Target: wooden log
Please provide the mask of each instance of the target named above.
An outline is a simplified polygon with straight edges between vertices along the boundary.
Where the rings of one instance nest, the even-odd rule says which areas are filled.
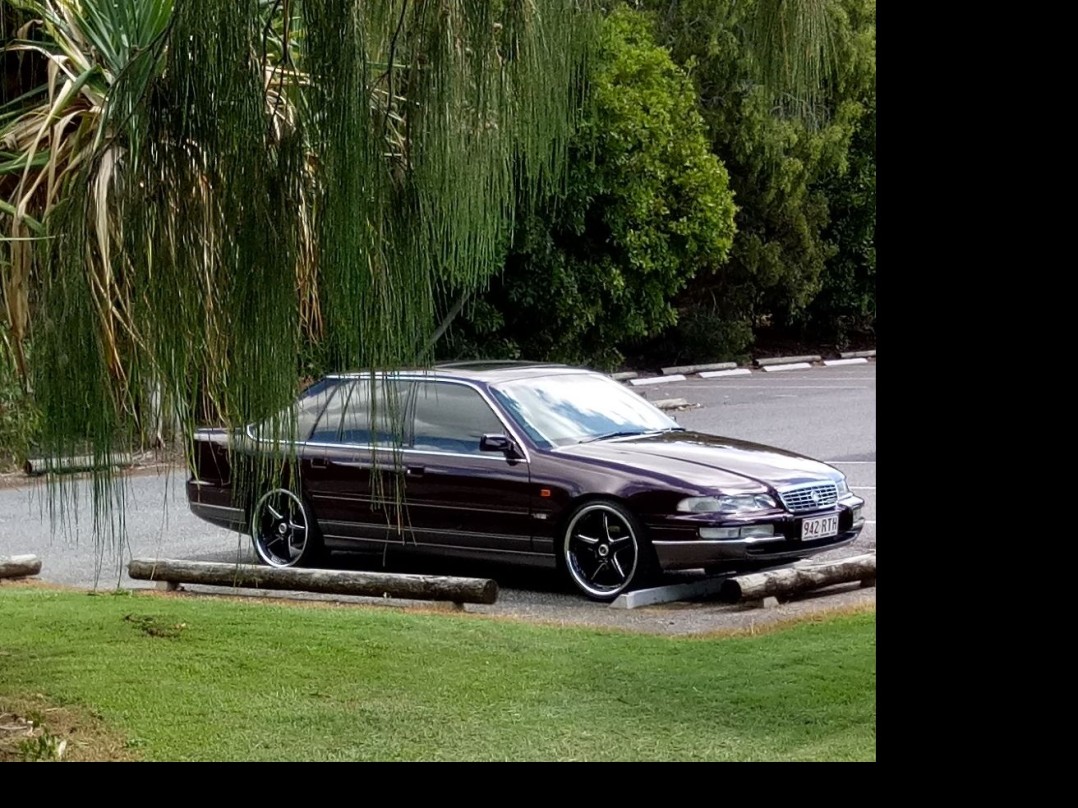
[[[103,459],[92,456],[81,456],[58,458],[43,457],[27,459],[22,467],[26,475],[35,476],[50,473],[71,473],[91,470],[99,468],[127,466],[132,465],[133,459],[130,454],[120,454]]]
[[[810,564],[731,577],[724,581],[720,590],[720,598],[728,602],[749,601],[759,601],[768,596],[783,597],[841,583],[875,580],[876,572],[876,555],[872,553],[816,564]]]
[[[132,579],[262,589],[304,591],[330,594],[401,598],[469,603],[492,604],[497,599],[498,585],[491,579],[302,568],[277,568],[259,565],[173,560],[134,559],[128,564],[128,573]]]
[[[37,575],[41,569],[41,562],[37,556],[28,554],[6,557],[0,556],[0,578],[13,578]]]
[[[762,367],[766,366],[787,364],[804,363],[809,363],[822,361],[821,355],[803,355],[801,356],[775,357],[757,358],[755,361],[757,365]]]
[[[661,368],[661,373],[665,375],[684,374],[698,373],[702,371],[720,371],[733,369],[737,367],[736,362],[718,362],[716,363],[702,364],[667,367]]]

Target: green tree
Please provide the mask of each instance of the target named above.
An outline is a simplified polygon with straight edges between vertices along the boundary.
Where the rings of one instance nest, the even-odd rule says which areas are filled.
[[[836,79],[838,92],[857,101],[866,112],[857,122],[850,144],[844,171],[833,170],[819,180],[818,188],[828,199],[830,220],[824,236],[835,246],[835,253],[828,261],[823,274],[820,292],[807,309],[801,323],[814,338],[832,340],[842,346],[851,334],[875,331],[876,312],[876,101],[874,45],[875,27],[875,8],[873,3],[850,0],[842,4],[855,35],[845,40],[848,50],[842,64],[845,69]]]
[[[710,153],[691,81],[654,40],[646,17],[622,7],[606,17],[590,64],[588,109],[571,143],[565,194],[548,197],[537,211],[521,216],[505,271],[444,350],[457,353],[464,350],[612,366],[621,360],[620,347],[663,330],[677,320],[672,299],[696,273],[711,273],[725,260],[733,238],[734,204],[723,165]]]
[[[738,204],[737,234],[728,264],[718,274],[699,276],[680,299],[685,324],[716,323],[709,332],[736,336],[741,344],[712,345],[713,353],[735,353],[748,347],[753,327],[764,323],[786,324],[798,322],[823,286],[827,268],[838,250],[829,233],[829,204],[824,179],[846,174],[851,139],[865,113],[865,89],[875,81],[875,0],[831,0],[818,6],[827,16],[831,67],[823,75],[819,99],[794,105],[800,113],[791,117],[775,101],[773,90],[759,80],[759,41],[750,36],[761,3],[732,0],[656,0],[647,4],[653,11],[660,36],[679,63],[688,66],[697,84],[712,149],[726,165]]]

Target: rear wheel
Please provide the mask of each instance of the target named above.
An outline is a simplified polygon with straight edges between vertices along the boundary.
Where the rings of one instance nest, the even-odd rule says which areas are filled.
[[[278,488],[268,492],[257,502],[252,512],[252,538],[255,551],[262,562],[273,567],[293,567],[308,566],[316,562],[321,555],[322,543],[316,527],[302,499],[290,491]]]
[[[568,518],[559,549],[559,562],[575,586],[588,597],[600,601],[611,601],[624,592],[637,587],[649,580],[655,569],[653,549],[643,534],[643,530],[638,521],[624,506],[612,501],[590,501],[579,506]]]

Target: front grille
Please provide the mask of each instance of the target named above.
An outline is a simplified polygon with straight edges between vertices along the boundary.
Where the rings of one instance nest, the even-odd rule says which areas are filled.
[[[837,490],[834,482],[823,482],[798,485],[778,492],[784,506],[793,513],[798,513],[822,509],[834,506],[837,501]]]

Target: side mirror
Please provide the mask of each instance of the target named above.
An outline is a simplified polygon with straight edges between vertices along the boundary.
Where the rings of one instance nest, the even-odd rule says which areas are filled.
[[[485,434],[481,437],[480,444],[480,451],[485,452],[500,452],[511,458],[517,456],[517,450],[512,440],[507,436],[503,434]]]

